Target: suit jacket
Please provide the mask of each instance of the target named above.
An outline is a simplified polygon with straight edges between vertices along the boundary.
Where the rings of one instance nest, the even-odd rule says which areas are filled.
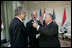
[[[40,33],[40,39],[39,43],[40,47],[60,47],[60,44],[58,38],[58,25],[56,24],[52,21],[49,25],[48,24],[46,29],[44,24],[44,26],[40,26],[38,30]]]
[[[39,33],[36,28],[33,27],[33,25],[32,21],[35,22],[32,20],[30,20],[30,21],[26,23],[26,27],[28,31],[29,39],[29,43],[31,47],[38,47],[39,45],[39,38],[36,38],[36,35],[39,34]],[[39,24],[39,21],[36,22]]]
[[[28,45],[27,32],[27,30],[23,23],[17,18],[15,17],[11,22],[9,29],[10,39],[11,48],[12,47],[27,47]]]

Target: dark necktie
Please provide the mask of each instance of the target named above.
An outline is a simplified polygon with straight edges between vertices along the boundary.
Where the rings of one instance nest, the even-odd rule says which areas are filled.
[[[47,28],[47,24],[45,24],[45,28]]]
[[[24,24],[24,22],[21,23]]]

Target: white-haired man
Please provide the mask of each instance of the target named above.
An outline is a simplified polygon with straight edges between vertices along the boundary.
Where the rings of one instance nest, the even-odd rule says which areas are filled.
[[[40,34],[39,33],[36,29],[36,28],[33,27],[32,22],[36,22],[34,23],[39,24],[39,21],[37,19],[38,16],[36,11],[32,11],[31,14],[32,19],[28,22],[27,21],[26,26],[28,31],[29,37],[29,43],[30,47],[39,47],[39,38]]]

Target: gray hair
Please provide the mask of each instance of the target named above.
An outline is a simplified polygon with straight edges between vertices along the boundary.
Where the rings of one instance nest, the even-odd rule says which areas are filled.
[[[23,6],[20,6],[16,8],[15,11],[15,15],[16,17],[19,13],[24,12],[24,10]]]
[[[52,17],[52,21],[53,19],[53,15],[50,13],[46,13],[45,18],[47,14],[48,15],[51,17]]]

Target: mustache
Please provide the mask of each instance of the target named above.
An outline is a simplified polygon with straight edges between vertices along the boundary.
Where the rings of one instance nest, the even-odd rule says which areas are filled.
[[[36,18],[36,16],[33,16],[33,18]]]

